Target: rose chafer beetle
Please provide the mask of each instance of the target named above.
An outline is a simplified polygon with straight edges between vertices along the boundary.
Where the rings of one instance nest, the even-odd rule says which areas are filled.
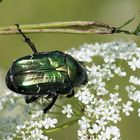
[[[88,82],[88,78],[86,69],[82,62],[75,60],[71,55],[67,54],[64,53],[60,51],[42,52],[38,52],[34,45],[31,41],[20,29],[18,24],[16,24],[17,28],[19,32],[24,38],[25,41],[33,51],[33,54],[22,57],[16,60],[12,63],[11,67],[7,73],[6,78],[6,84],[9,89],[17,93],[26,95],[25,96],[25,101],[26,103],[30,103],[36,101],[38,98],[43,97],[47,99],[52,99],[50,103],[44,109],[44,113],[45,113],[52,107],[59,95],[67,95],[67,97],[72,97],[74,94],[74,88],[80,86],[80,85],[84,85]]]

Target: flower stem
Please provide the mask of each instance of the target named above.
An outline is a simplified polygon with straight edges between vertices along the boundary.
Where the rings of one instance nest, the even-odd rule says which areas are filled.
[[[122,32],[126,34],[132,34],[131,32],[123,30],[118,29],[120,28],[110,26],[106,24],[97,22],[89,21],[71,21],[67,22],[58,22],[46,23],[36,24],[20,25],[21,30],[25,33],[46,33],[44,32],[51,33],[64,33],[81,34],[94,34],[92,33],[101,34],[109,34],[120,33]],[[4,35],[19,34],[19,31],[18,31],[16,26],[14,25],[12,26],[10,26],[0,27],[0,35]]]

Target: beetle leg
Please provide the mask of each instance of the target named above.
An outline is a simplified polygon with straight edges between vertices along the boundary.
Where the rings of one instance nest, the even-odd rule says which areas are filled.
[[[51,103],[45,108],[43,109],[44,113],[44,114],[49,110],[51,109],[55,102],[58,97],[58,94],[56,94],[52,99]]]
[[[19,26],[19,24],[14,24],[16,25],[19,32],[24,38],[24,41],[27,43],[34,53],[38,53],[33,42],[31,42],[30,38],[27,37],[22,31]]]
[[[28,103],[26,104],[31,103],[37,100],[40,96],[27,96],[29,95],[25,96],[25,102]]]
[[[72,92],[65,97],[69,98],[73,97],[75,93],[73,89]]]

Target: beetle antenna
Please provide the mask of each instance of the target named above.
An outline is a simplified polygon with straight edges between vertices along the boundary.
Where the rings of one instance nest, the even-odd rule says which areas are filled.
[[[14,24],[16,25],[19,32],[24,38],[24,41],[27,43],[34,53],[38,53],[38,52],[33,42],[31,42],[30,38],[27,37],[22,31],[19,26],[19,24]]]

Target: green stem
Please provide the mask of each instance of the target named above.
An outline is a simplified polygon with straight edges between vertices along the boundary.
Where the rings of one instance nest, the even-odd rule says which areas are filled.
[[[59,112],[48,112],[48,114],[57,115],[64,115]]]
[[[58,131],[62,129],[66,128],[76,123],[81,117],[81,116],[71,121],[57,126],[57,127],[46,130],[43,130],[44,135],[45,134]]]
[[[94,34],[92,33],[101,34],[111,34],[118,33],[122,32],[128,34],[126,33],[130,33],[129,31],[121,30],[118,28],[110,26],[109,25],[97,22],[89,21],[71,21],[67,22],[58,22],[46,23],[36,24],[20,25],[21,30],[25,33],[42,33],[46,32],[51,33],[65,33],[82,34]],[[10,26],[0,27],[0,35],[6,35],[17,34],[20,32],[16,29],[18,28],[14,25],[12,26]]]

